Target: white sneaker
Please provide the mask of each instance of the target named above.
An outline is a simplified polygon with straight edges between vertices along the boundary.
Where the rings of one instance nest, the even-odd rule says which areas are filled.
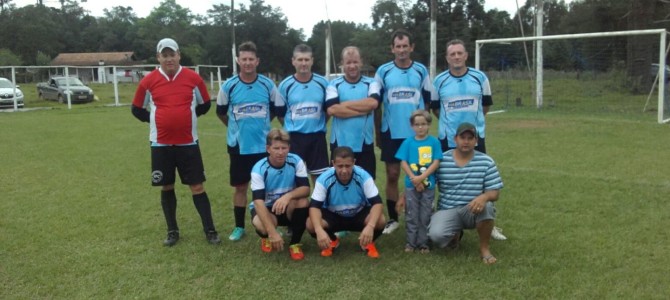
[[[391,221],[388,221],[382,233],[385,234],[390,234],[394,232],[399,226],[399,224],[398,222],[394,220],[389,220]]]
[[[491,233],[491,238],[493,238],[495,240],[507,240],[507,237],[502,234],[503,229],[496,226],[495,225]]]

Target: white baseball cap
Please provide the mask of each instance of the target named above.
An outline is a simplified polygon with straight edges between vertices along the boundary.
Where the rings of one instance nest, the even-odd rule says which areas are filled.
[[[178,45],[176,41],[170,38],[165,38],[161,40],[160,40],[157,45],[157,53],[161,53],[165,48],[169,48],[175,51],[178,51],[179,49]]]

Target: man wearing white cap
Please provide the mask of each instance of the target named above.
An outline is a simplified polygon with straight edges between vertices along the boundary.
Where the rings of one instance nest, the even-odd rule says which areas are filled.
[[[150,123],[150,138],[152,169],[152,186],[161,186],[161,203],[166,221],[168,233],[163,245],[174,246],[180,238],[176,217],[177,200],[174,189],[177,169],[182,183],[190,186],[194,204],[200,216],[207,241],[211,244],[219,244],[220,240],[213,222],[210,203],[203,184],[205,180],[204,168],[197,135],[197,117],[206,113],[210,107],[210,97],[203,79],[195,72],[180,65],[180,55],[178,43],[169,37],[158,41],[156,52],[160,67],[150,73],[140,82],[134,97],[131,110],[134,116],[141,121]]]

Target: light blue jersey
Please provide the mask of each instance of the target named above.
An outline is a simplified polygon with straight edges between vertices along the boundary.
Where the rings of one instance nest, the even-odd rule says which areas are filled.
[[[358,166],[354,166],[353,171],[352,178],[348,183],[344,184],[338,181],[336,177],[335,169],[331,167],[317,178],[311,200],[317,202],[310,204],[312,208],[316,206],[330,211],[342,217],[353,217],[366,207],[370,207],[375,203],[380,203],[381,199],[377,188],[372,177],[364,170]]]
[[[434,85],[440,99],[431,103],[431,108],[440,110],[439,116],[438,137],[441,140],[447,139],[449,148],[456,147],[454,139],[458,126],[464,122],[468,122],[475,125],[480,138],[485,138],[485,118],[483,107],[492,105],[491,91],[488,79],[484,73],[478,70],[469,67],[467,71],[464,75],[458,77],[451,75],[448,70],[438,75],[434,81]]]
[[[455,162],[453,156],[453,149],[444,153],[437,172],[437,178],[439,190],[438,210],[448,209],[465,205],[469,203],[483,192],[493,190],[499,190],[503,188],[503,183],[495,163],[492,158],[485,154],[475,150],[475,155],[465,166],[459,167]]]
[[[398,159],[407,163],[415,174],[419,175],[432,164],[434,160],[439,160],[442,158],[441,145],[438,139],[433,136],[428,135],[424,140],[417,140],[415,136],[404,140],[395,156]],[[428,183],[427,189],[434,189],[435,185],[435,172],[427,177]],[[410,180],[409,176],[405,176],[405,186],[408,188],[414,188],[414,186]]]
[[[279,92],[286,104],[286,111],[278,111],[278,115],[284,117],[284,126],[287,132],[311,133],[320,132],[326,132],[326,115],[324,111],[324,107],[326,96],[326,89],[328,82],[323,76],[313,73],[311,79],[305,83],[298,80],[293,76],[288,77],[281,82],[279,86]]]
[[[386,132],[390,130],[390,137],[393,139],[405,139],[414,135],[413,131],[406,121],[408,120],[413,112],[419,109],[426,109],[425,104],[436,98],[433,86],[430,79],[428,71],[424,65],[415,61],[407,68],[403,68],[397,67],[393,61],[391,61],[379,67],[376,72],[375,79],[381,86],[382,92],[383,114],[381,124],[381,132]]]
[[[289,153],[283,166],[276,168],[271,165],[267,157],[260,160],[253,166],[251,173],[251,188],[254,201],[260,199],[264,199],[266,207],[272,207],[275,201],[285,194],[301,186],[309,186],[306,166],[300,157],[292,153]],[[253,200],[249,206],[250,210],[254,208]]]
[[[217,114],[220,109],[228,114],[227,145],[234,148],[239,147],[239,155],[265,153],[265,138],[271,127],[271,118],[276,109],[285,105],[273,81],[265,76],[258,74],[257,79],[250,83],[246,83],[237,76],[230,78],[221,86],[217,100]]]
[[[336,143],[339,146],[346,146],[351,147],[354,152],[362,152],[363,145],[370,145],[374,143],[374,112],[372,111],[366,115],[347,118],[343,118],[333,117],[331,123],[330,144]],[[343,102],[361,100],[370,97],[380,100],[380,87],[378,82],[371,78],[366,76],[361,76],[358,82],[352,83],[345,80],[344,75],[333,79],[327,89],[327,95],[326,108]]]

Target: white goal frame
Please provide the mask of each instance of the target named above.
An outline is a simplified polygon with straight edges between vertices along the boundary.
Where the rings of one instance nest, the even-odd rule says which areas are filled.
[[[659,65],[657,77],[659,82],[666,82],[665,66],[666,64],[666,41],[667,33],[665,29],[650,29],[646,30],[621,31],[590,33],[554,35],[525,37],[476,40],[475,61],[475,68],[480,69],[480,49],[486,44],[494,44],[529,41],[538,41],[536,49],[536,60],[542,62],[543,58],[542,49],[542,40],[572,39],[587,38],[597,38],[617,36],[644,35],[659,35],[659,55],[658,59]],[[543,71],[542,64],[536,63],[536,100],[537,108],[542,108],[543,104]],[[665,84],[658,84],[658,124],[670,122],[670,116],[664,117],[664,106]]]

